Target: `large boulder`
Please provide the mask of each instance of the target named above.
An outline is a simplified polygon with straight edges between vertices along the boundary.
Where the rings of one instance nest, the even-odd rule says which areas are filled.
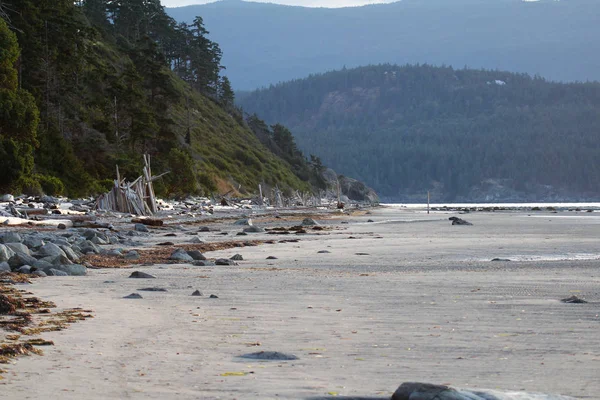
[[[54,257],[59,256],[67,257],[64,251],[57,245],[53,243],[48,243],[41,247],[40,247],[36,254],[39,258],[49,257],[50,256]]]
[[[352,178],[346,177],[341,174],[338,178],[340,185],[341,193],[346,196],[353,201],[364,202],[373,204],[375,203],[379,203],[379,198],[376,192],[371,188],[367,186],[362,182]]]
[[[15,255],[15,253],[12,249],[5,245],[1,244],[0,245],[0,262],[5,262]]]
[[[0,262],[0,272],[11,272],[11,268],[10,265],[6,262]]]
[[[184,249],[176,249],[171,255],[169,259],[171,260],[183,262],[190,263],[194,261],[194,258],[187,253]]]
[[[7,243],[5,246],[9,248],[16,253],[23,253],[29,255],[31,255],[29,248],[25,245],[21,243]]]
[[[8,263],[12,269],[16,269],[24,265],[34,265],[38,260],[35,258],[26,254],[22,253],[16,253],[15,255],[11,257],[8,261]]]
[[[7,232],[0,236],[0,243],[5,243],[3,244],[10,243],[21,243],[23,242],[23,238],[19,233],[15,232]]]

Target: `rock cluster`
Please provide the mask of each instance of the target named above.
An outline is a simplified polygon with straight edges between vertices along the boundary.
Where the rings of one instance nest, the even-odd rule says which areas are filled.
[[[105,248],[109,245],[119,245],[130,246],[135,244],[130,237],[106,230],[98,229],[75,228],[56,232],[27,232],[7,231],[0,233],[0,271],[33,274],[40,276],[79,276],[87,274],[87,267],[81,263],[81,258],[88,254],[103,254],[128,258],[135,255],[135,252],[130,252],[123,256],[122,250]],[[140,234],[136,232],[129,233]]]

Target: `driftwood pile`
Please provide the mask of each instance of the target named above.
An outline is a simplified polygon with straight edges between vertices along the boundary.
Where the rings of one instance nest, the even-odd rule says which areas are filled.
[[[102,195],[97,199],[96,208],[102,210],[121,212],[145,216],[155,214],[158,210],[152,182],[164,175],[152,177],[150,162],[150,156],[145,154],[144,161],[143,175],[139,177],[133,182],[126,182],[125,179],[120,177],[118,166],[116,168],[116,172],[117,178],[114,182],[114,186],[111,191]]]

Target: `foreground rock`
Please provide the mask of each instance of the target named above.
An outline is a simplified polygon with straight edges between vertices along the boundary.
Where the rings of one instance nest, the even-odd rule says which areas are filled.
[[[493,390],[481,389],[468,390],[456,389],[448,386],[414,382],[406,382],[401,385],[392,396],[391,400],[575,400],[575,398],[564,396],[535,393],[517,392],[501,392]]]
[[[452,221],[452,225],[465,225],[469,226],[473,224],[472,223],[457,217],[450,217],[449,220]]]

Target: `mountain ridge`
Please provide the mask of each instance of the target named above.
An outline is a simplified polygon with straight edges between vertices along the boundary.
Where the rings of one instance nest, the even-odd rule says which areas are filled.
[[[259,3],[216,3],[166,10],[177,21],[189,21],[192,15],[202,15],[212,39],[220,43],[225,53],[223,62],[236,90],[250,90],[324,71],[377,63],[427,63],[436,65],[507,70],[540,75],[548,79],[564,81],[600,80],[600,28],[596,22],[600,11],[600,3],[587,0],[526,2],[513,0],[482,1],[478,0],[460,0],[451,3],[437,0],[421,1],[404,0],[400,2],[334,9],[297,7]]]

